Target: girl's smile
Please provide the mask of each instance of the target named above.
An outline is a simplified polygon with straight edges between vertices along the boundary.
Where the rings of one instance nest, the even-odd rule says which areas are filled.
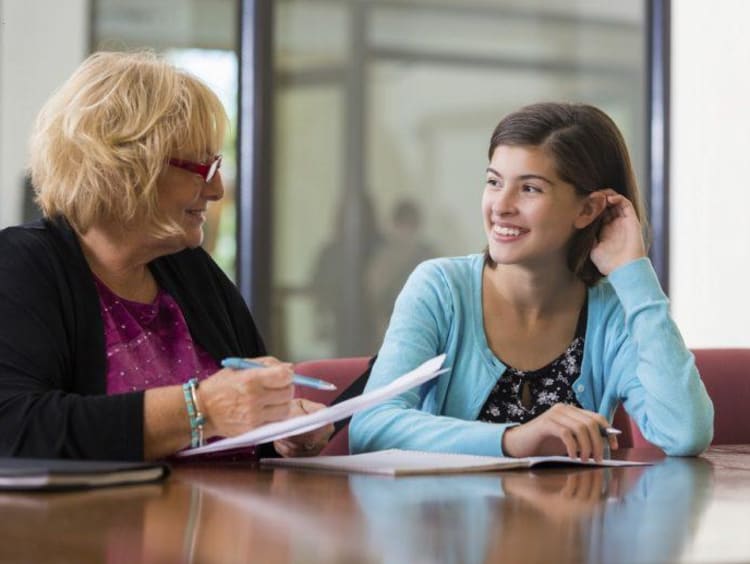
[[[483,196],[482,209],[491,258],[498,264],[537,264],[540,258],[545,260],[541,264],[559,264],[565,261],[568,246],[575,232],[589,223],[585,219],[585,198],[577,194],[574,187],[558,177],[553,160],[542,148],[533,146],[511,146],[501,145],[496,148],[487,171],[487,181]]]

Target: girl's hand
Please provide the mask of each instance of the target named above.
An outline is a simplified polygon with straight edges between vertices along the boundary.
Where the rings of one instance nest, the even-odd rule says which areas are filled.
[[[596,413],[559,402],[538,417],[520,426],[508,428],[503,435],[503,452],[510,456],[519,457],[566,454],[570,457],[585,460],[592,458],[599,462],[603,459],[605,441],[609,440],[609,445],[614,451],[618,446],[616,436],[602,437],[602,430],[610,425],[607,419]]]
[[[591,252],[591,260],[597,268],[605,277],[616,269],[631,261],[647,256],[642,231],[642,227],[629,200],[612,189],[606,189],[601,191],[607,197],[607,207],[602,214],[602,226],[599,233],[598,239]]]
[[[278,454],[284,457],[309,456],[315,456],[325,447],[334,431],[334,424],[329,424],[303,434],[294,436],[279,440],[274,442],[274,447]],[[301,398],[295,398],[292,403],[292,409],[290,415],[292,417],[314,412],[324,408],[324,405]]]
[[[514,497],[519,497],[552,521],[561,525],[569,524],[576,519],[600,510],[602,501],[609,494],[605,468],[594,471],[551,474],[545,477],[545,481],[531,480],[523,473],[508,473],[503,476],[503,491]]]
[[[204,429],[206,437],[217,436],[229,437],[238,435],[261,425],[288,418],[292,408],[293,389],[292,380],[292,364],[283,363],[272,357],[261,357],[253,360],[263,363],[266,367],[237,370],[224,368],[201,382],[198,389],[200,406],[206,419]]]

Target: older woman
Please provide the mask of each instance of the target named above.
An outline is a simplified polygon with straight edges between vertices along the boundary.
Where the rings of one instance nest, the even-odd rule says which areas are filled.
[[[236,435],[263,424],[320,408],[318,404],[294,399],[290,365],[269,357],[241,295],[201,247],[207,205],[223,196],[220,149],[227,119],[220,101],[201,81],[152,54],[96,53],[87,59],[45,105],[37,120],[31,144],[31,176],[45,218],[37,223],[0,231],[0,455],[112,459],[155,459],[203,442],[204,437]],[[330,426],[275,444],[280,455],[316,454],[332,431]],[[254,357],[267,365],[263,368],[235,371],[220,368],[219,361],[226,356]]]

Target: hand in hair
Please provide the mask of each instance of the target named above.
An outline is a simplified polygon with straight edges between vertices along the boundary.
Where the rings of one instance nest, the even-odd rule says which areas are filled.
[[[603,213],[602,226],[599,233],[598,239],[591,252],[591,260],[601,273],[606,276],[618,268],[632,261],[646,256],[646,249],[641,226],[632,204],[628,199],[611,189],[601,191],[607,196],[607,207]]]

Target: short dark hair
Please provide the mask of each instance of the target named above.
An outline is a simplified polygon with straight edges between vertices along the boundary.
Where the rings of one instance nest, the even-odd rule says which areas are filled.
[[[409,199],[401,199],[395,206],[393,212],[393,223],[396,225],[401,225],[405,226],[418,227],[421,220],[421,216],[419,208],[413,200]]]
[[[643,203],[624,138],[612,119],[601,110],[593,106],[584,104],[544,102],[526,106],[504,117],[496,127],[491,136],[488,154],[490,161],[497,146],[538,146],[553,158],[558,176],[565,182],[571,184],[581,196],[602,189],[611,188],[624,196],[633,204],[636,213],[645,230],[646,221]],[[602,275],[589,258],[602,221],[598,219],[574,235],[568,254],[568,265],[571,271],[590,287],[601,279]],[[485,256],[487,262],[494,268],[495,264],[486,249]]]

